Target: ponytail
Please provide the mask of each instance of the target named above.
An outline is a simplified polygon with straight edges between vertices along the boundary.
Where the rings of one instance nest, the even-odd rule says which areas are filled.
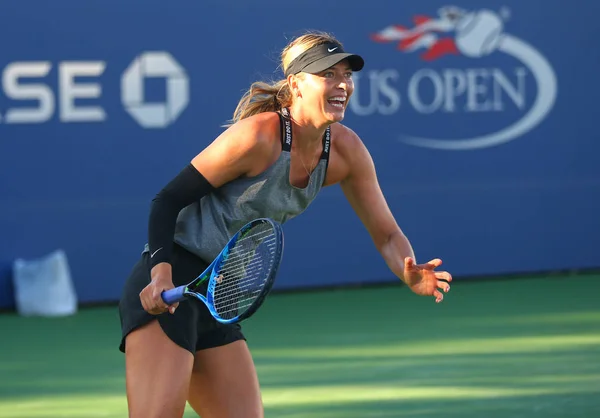
[[[269,112],[275,112],[291,105],[292,101],[292,97],[287,80],[284,79],[271,84],[264,82],[254,82],[241,98],[234,112],[233,117],[227,127],[241,120],[260,113]]]

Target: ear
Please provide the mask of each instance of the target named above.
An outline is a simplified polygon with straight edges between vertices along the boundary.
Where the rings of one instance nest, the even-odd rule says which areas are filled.
[[[287,78],[289,88],[291,93],[292,93],[292,97],[301,97],[300,87],[299,84],[299,78],[295,75],[289,75]]]

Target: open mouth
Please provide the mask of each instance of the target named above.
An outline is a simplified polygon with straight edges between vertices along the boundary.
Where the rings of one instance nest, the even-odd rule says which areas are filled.
[[[332,106],[339,109],[344,109],[344,106],[346,102],[346,97],[344,96],[334,96],[336,97],[331,97],[327,99],[328,103]]]

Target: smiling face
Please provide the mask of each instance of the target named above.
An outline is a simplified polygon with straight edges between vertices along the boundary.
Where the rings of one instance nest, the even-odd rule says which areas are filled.
[[[350,98],[354,90],[354,84],[352,78],[352,71],[347,60],[344,60],[331,67],[321,72],[314,74],[302,73],[295,77],[291,80],[292,90],[296,92],[294,100],[302,103],[303,114],[310,117],[314,125],[324,125],[342,121]]]

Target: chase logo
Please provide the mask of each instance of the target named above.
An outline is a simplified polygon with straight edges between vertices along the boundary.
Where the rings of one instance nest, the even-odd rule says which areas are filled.
[[[111,118],[109,112],[127,112],[135,122],[144,128],[155,129],[165,128],[176,121],[189,104],[189,79],[185,71],[170,53],[162,51],[146,51],[135,58],[121,74],[120,105],[116,99],[113,103],[102,95],[106,87],[112,91],[119,85],[118,79],[108,79],[105,70],[109,64],[105,61],[34,61],[12,62],[5,66],[1,73],[0,96],[5,96],[0,102],[0,124],[40,124],[49,122],[56,116],[61,123],[101,123]],[[165,79],[166,92],[165,99],[158,101],[146,101],[145,80],[151,78]]]
[[[135,59],[122,75],[121,86],[121,98],[126,111],[144,128],[161,128],[169,125],[176,120],[189,103],[189,81],[185,72],[169,53],[163,52],[146,52]],[[167,94],[165,103],[146,103],[144,99],[144,79],[150,77],[165,77]]]
[[[360,92],[351,109],[359,116],[374,114],[391,115],[404,111],[416,112],[416,120],[408,128],[414,132],[400,134],[398,140],[414,146],[448,150],[466,150],[496,146],[519,138],[539,125],[547,116],[555,103],[557,92],[557,80],[551,65],[541,53],[525,41],[505,32],[503,15],[490,10],[470,11],[456,7],[439,8],[437,17],[421,15],[413,17],[414,26],[394,25],[385,27],[369,35],[372,41],[389,51],[387,63],[398,62],[397,68],[386,68],[368,73],[368,80],[357,78],[355,95]],[[473,126],[474,135],[464,135]],[[416,57],[412,61],[403,57]],[[459,131],[461,136],[451,135]]]

